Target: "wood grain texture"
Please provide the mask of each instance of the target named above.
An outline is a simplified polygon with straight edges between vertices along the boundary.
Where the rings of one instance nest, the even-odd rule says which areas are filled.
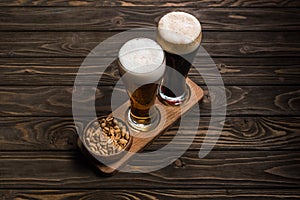
[[[1,177],[0,188],[44,188],[48,189],[55,188],[83,188],[99,189],[118,188],[128,189],[133,188],[139,189],[148,188],[157,189],[170,188],[174,189],[179,188],[217,188],[221,189],[237,187],[241,189],[253,187],[260,188],[299,188],[300,182],[300,175],[298,170],[300,163],[300,152],[280,151],[272,152],[250,151],[212,151],[205,159],[198,159],[198,151],[189,151],[170,165],[160,170],[146,174],[132,173],[134,174],[120,173],[110,178],[102,178],[93,171],[91,169],[80,155],[76,153],[60,152],[19,152],[11,153],[3,152],[0,156],[0,167]],[[134,164],[129,166],[137,170],[141,167],[151,165],[158,165],[154,158],[149,156],[145,159],[137,160]],[[166,155],[166,159],[171,161],[175,158],[170,155]]]
[[[92,7],[99,6],[117,7],[115,6],[130,7],[145,6],[154,7],[158,6],[163,7],[300,7],[299,1],[295,0],[262,0],[258,1],[236,0],[209,0],[203,1],[199,0],[195,1],[189,0],[173,0],[169,1],[155,0],[146,0],[142,1],[136,0],[112,0],[108,1],[104,0],[95,1],[89,0],[82,1],[72,0],[19,0],[3,0],[0,2],[0,6],[74,6],[83,7],[88,6]]]
[[[26,151],[39,150],[44,151],[73,150],[77,149],[76,143],[77,139],[77,131],[81,132],[87,122],[83,121],[75,127],[72,117],[2,117],[0,123],[0,151]],[[222,132],[214,149],[217,150],[300,150],[300,136],[299,132],[300,126],[300,117],[227,117]],[[194,141],[189,148],[191,150],[199,150],[205,136],[206,136],[210,121],[210,117],[201,117],[196,137],[191,133],[189,124],[179,125],[186,130],[186,139],[178,139],[176,145],[179,149],[188,142],[185,140],[194,137]],[[179,123],[177,123],[147,147],[147,151],[159,149],[169,143],[178,132]],[[188,120],[192,122],[196,120],[192,117]],[[215,126],[213,130],[218,130]]]
[[[0,32],[0,57],[82,57],[86,57],[99,43],[121,32]],[[202,46],[206,49],[210,56],[215,57],[270,57],[299,56],[300,52],[300,45],[299,32],[226,32],[204,31],[203,34]],[[107,47],[107,51],[100,55],[95,53],[91,56],[100,57],[111,57],[113,53],[109,47],[113,48],[118,42],[120,46],[127,41],[126,37],[121,39],[117,39],[111,43],[112,45]],[[145,30],[144,38],[148,36]],[[150,31],[148,35],[154,35]]]
[[[217,58],[213,58],[220,72],[225,85],[295,85],[299,85],[300,73],[300,69],[299,65],[300,61],[300,57],[282,57],[260,58]],[[53,86],[68,85],[73,85],[80,65],[83,61],[83,58],[0,58],[0,85],[49,85]],[[94,77],[102,75],[101,85],[113,85],[119,78],[118,72],[115,63],[106,69],[104,68],[99,69],[98,73],[85,74],[87,81]],[[209,73],[211,65],[201,58],[196,58],[194,65]],[[205,84],[204,79],[200,76],[198,71],[193,68],[190,71],[189,76],[196,82],[201,85]],[[211,73],[207,78],[213,82],[215,80],[215,76]],[[100,67],[96,58],[91,62]]]
[[[207,0],[203,1],[179,0],[162,1],[158,0],[101,0],[97,1],[87,0],[1,0],[0,5],[0,183],[0,199],[96,199],[100,197],[107,199],[218,199],[245,199],[249,200],[290,199],[300,199],[300,144],[300,127],[299,58],[300,0]],[[166,159],[177,159],[174,163],[160,170],[145,174],[133,174],[121,173],[113,177],[107,178],[100,177],[91,167],[77,150],[76,141],[77,137],[76,130],[81,130],[86,122],[82,121],[76,128],[72,119],[71,103],[72,86],[78,69],[85,56],[100,42],[122,30],[146,26],[155,26],[160,16],[172,10],[183,10],[193,13],[201,20],[204,32],[203,45],[214,59],[225,83],[228,103],[228,115],[220,137],[212,152],[204,159],[198,159],[198,152],[207,131],[210,118],[210,103],[212,99],[219,99],[217,94],[206,94],[201,106],[201,120],[195,140],[186,153],[179,159],[166,155]],[[96,76],[103,75],[100,86],[81,91],[85,102],[94,101],[85,94],[89,89],[96,92],[96,102],[98,115],[110,113],[110,95],[113,85],[119,77],[114,63],[106,69],[96,74],[86,74],[84,82]],[[180,123],[177,123],[145,150],[147,152],[159,149],[169,143],[175,136]],[[148,157],[131,164],[134,169],[150,165],[158,165],[156,158]],[[189,124],[184,125],[186,138],[178,141],[176,147],[180,148],[193,136]],[[188,75],[199,85],[206,85],[194,67]],[[211,66],[200,58],[196,66],[209,71]],[[192,109],[188,119],[191,124],[196,120]],[[208,79],[213,82],[215,78],[212,73]],[[125,94],[124,90],[120,89],[120,94]],[[90,109],[82,106],[83,111]],[[110,52],[102,56],[107,58]]]
[[[73,86],[36,86],[32,87],[20,86],[0,86],[0,116],[72,116],[72,96]],[[227,104],[227,116],[242,115],[279,115],[288,116],[299,115],[299,111],[300,91],[298,86],[276,86],[276,88],[269,86],[226,86]],[[81,103],[95,101],[96,110],[99,115],[107,114],[111,112],[111,94],[114,87],[108,86],[101,86],[96,89],[90,86],[83,86],[75,88],[82,96]],[[210,95],[205,88],[203,102],[200,104],[201,116],[210,116],[211,101],[218,99],[218,93],[222,87],[218,86],[213,86]],[[119,88],[115,91],[120,99],[119,103],[123,103],[128,100],[127,96],[124,89]],[[87,104],[83,104],[79,109],[85,113],[91,113],[94,109],[87,107]],[[96,99],[94,100],[91,95],[87,95],[90,91],[96,94]],[[222,108],[216,108],[216,113]]]
[[[162,199],[166,200],[181,199],[195,200],[200,199],[216,200],[221,199],[239,199],[276,200],[287,199],[285,200],[300,199],[300,192],[296,190],[286,189],[277,190],[257,189],[245,189],[241,190],[235,189],[188,189],[175,189],[171,190],[169,189],[165,190],[161,189],[149,190],[148,189],[140,190],[135,189],[125,190],[120,189],[114,190],[89,190],[79,189],[77,190],[0,190],[0,196],[4,199],[16,199],[20,200],[27,199],[53,199],[58,200],[81,199],[79,200],[85,199],[89,200],[101,198],[105,198],[106,200],[115,199],[128,200],[126,199],[145,200]]]
[[[154,7],[150,9],[147,7],[121,7],[113,8],[75,7],[71,8],[67,7],[50,8],[40,7],[24,7],[20,8],[16,7],[2,7],[0,10],[0,31],[16,30],[20,31],[31,30],[67,30],[71,31],[88,30],[99,30],[103,31],[114,30],[127,30],[133,28],[149,26],[155,26],[160,17],[175,8]],[[183,8],[180,9],[192,13],[199,18],[203,26],[203,30],[257,30],[280,30],[284,31],[291,30],[300,30],[299,22],[300,14],[299,9],[295,8],[283,8],[275,9],[267,8],[263,9],[257,8],[240,9],[228,8]]]

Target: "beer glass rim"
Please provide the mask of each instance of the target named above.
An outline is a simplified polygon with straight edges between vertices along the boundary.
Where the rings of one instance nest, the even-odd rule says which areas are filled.
[[[155,40],[145,37],[136,37],[138,38],[134,38],[129,40],[122,45],[120,49],[128,42],[132,40],[139,39],[147,39],[152,41],[156,43],[160,48],[161,49],[155,49],[162,52],[163,54],[163,58],[161,63],[156,66],[153,70],[145,72],[139,72],[133,71],[125,67],[120,60],[120,52],[119,50],[118,57],[118,64],[124,68],[124,70],[125,70],[131,73],[132,74],[146,74],[151,73],[157,70],[163,66],[165,62],[166,58],[165,53],[160,44],[155,41]],[[128,53],[132,53],[131,52],[127,52],[125,55]],[[149,47],[152,49],[154,48]],[[145,66],[147,66],[146,64]]]

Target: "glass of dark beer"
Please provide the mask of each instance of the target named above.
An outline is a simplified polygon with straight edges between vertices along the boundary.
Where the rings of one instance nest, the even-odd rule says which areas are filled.
[[[155,127],[159,122],[160,114],[154,105],[158,87],[165,71],[165,56],[163,51],[159,44],[158,44],[153,40],[146,38],[136,38],[126,42],[121,48],[119,52],[118,65],[121,78],[124,83],[129,96],[131,105],[127,115],[129,125],[134,128],[141,131],[148,131]]]
[[[202,37],[201,25],[197,18],[190,14],[185,12],[181,12],[175,11],[176,12],[171,12],[165,15],[159,20],[158,27],[157,41],[160,44],[164,51],[166,56],[166,63],[168,67],[166,68],[166,72],[163,78],[161,86],[159,87],[158,96],[161,101],[166,104],[175,106],[184,103],[188,98],[189,94],[189,90],[186,84],[186,80],[185,80],[190,69],[194,58],[196,55],[199,48]]]

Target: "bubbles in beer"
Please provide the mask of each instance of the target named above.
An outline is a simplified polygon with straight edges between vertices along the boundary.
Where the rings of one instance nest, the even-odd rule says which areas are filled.
[[[130,72],[139,73],[147,73],[151,72],[155,70],[162,65],[162,64],[164,60],[164,54],[162,48],[154,41],[150,39],[146,38],[135,38],[125,43],[121,48],[119,52],[119,59],[121,64],[122,64],[126,71]]]
[[[200,45],[202,33],[201,29],[201,25],[197,18],[192,15],[188,13],[182,12],[170,12],[161,18],[158,24],[158,41],[164,50],[170,53],[181,54],[187,54],[195,50]]]

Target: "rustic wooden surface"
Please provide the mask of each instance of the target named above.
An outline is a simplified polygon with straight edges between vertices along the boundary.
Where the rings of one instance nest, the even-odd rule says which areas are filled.
[[[259,1],[237,0],[173,0],[169,1],[155,0],[101,0],[97,1],[89,0],[82,1],[72,0],[1,0],[0,5],[0,199],[98,199],[102,197],[106,199],[256,199],[300,199],[300,56],[300,0],[263,0]],[[72,89],[77,71],[86,55],[101,41],[124,30],[145,26],[154,26],[161,15],[174,9],[189,11],[199,17],[203,25],[203,46],[212,56],[220,71],[225,85],[228,103],[226,121],[220,137],[212,152],[204,159],[198,159],[198,151],[207,131],[210,118],[210,102],[216,95],[207,93],[205,82],[195,69],[190,70],[189,77],[206,91],[201,107],[201,122],[193,143],[185,154],[171,165],[160,170],[146,174],[135,174],[121,173],[109,178],[103,178],[88,165],[78,150],[76,144],[77,137],[76,130],[81,130],[86,122],[76,127],[72,119],[71,100]],[[111,111],[109,95],[113,85],[119,78],[114,62],[110,67],[101,74],[87,74],[86,80],[95,76],[104,75],[96,92],[97,114],[107,114]],[[176,124],[144,151],[152,151],[165,146],[176,134],[180,124]],[[200,59],[196,59],[196,64],[209,72],[209,64]],[[187,137],[192,137],[188,123],[185,128]],[[178,140],[178,147],[185,144],[186,140]],[[195,120],[191,109],[191,123]],[[105,60],[109,55],[108,51],[106,55],[101,55]],[[141,160],[139,166],[148,165]],[[210,80],[216,79],[212,74]]]

